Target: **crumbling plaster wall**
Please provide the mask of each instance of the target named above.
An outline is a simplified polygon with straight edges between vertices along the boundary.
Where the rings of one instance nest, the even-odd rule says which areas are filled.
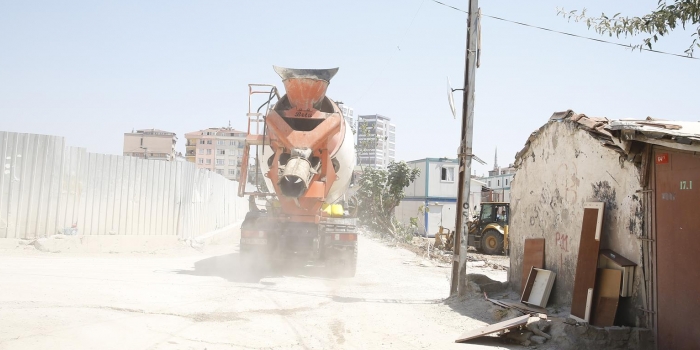
[[[637,237],[642,233],[643,219],[638,168],[633,163],[620,160],[620,154],[603,146],[585,130],[579,128],[575,123],[567,121],[551,121],[541,129],[522,158],[512,185],[510,236],[510,261],[509,280],[516,289],[520,289],[524,243],[526,238],[545,238],[545,268],[557,273],[549,304],[570,305],[572,296],[579,245],[584,201],[605,201],[604,219],[600,249],[608,248],[639,264],[641,260],[641,245]],[[636,268],[635,284],[639,285],[641,268]],[[639,304],[641,300],[638,296],[632,298],[631,304]],[[634,320],[625,323],[638,323]]]

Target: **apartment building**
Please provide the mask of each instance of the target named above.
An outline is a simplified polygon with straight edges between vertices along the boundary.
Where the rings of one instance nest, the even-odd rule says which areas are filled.
[[[133,130],[129,133],[124,133],[123,155],[148,159],[174,161],[176,156],[175,149],[177,138],[176,134],[172,132],[156,129]]]
[[[233,129],[230,127],[212,128],[187,133],[185,136],[187,140],[185,158],[190,162],[196,163],[197,167],[214,171],[231,180],[238,180],[241,170],[241,165],[244,152],[246,132],[240,131]]]
[[[354,108],[351,107],[340,101],[336,102],[339,107],[344,118],[351,126],[355,131],[356,133],[357,129],[357,126],[355,121],[354,112]]]
[[[362,166],[369,166],[377,168],[386,168],[390,162],[395,161],[396,139],[396,126],[390,122],[390,118],[377,114],[374,115],[362,115],[358,116],[358,124],[357,140],[358,150],[358,164]]]

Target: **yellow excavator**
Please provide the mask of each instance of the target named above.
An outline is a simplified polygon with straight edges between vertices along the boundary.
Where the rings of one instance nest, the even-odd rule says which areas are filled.
[[[502,254],[508,250],[509,203],[503,202],[485,202],[481,204],[481,209],[479,215],[467,223],[468,231],[468,245],[474,247],[480,252],[492,255],[498,255]],[[440,226],[439,231],[435,236],[435,246],[441,248],[448,250],[453,250],[454,244],[454,234],[455,232]]]

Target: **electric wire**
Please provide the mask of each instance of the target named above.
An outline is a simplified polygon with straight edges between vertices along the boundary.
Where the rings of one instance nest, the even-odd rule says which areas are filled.
[[[630,49],[634,49],[632,45],[613,42],[602,39],[584,36],[566,32],[556,30],[507,19],[501,17],[484,14],[482,12],[481,16],[515,24],[532,28],[577,38],[595,41],[598,42],[613,45],[624,47]],[[640,47],[639,50],[685,58],[696,60],[700,60],[700,58],[679,54],[645,48]],[[463,10],[448,4],[435,0],[430,0],[438,4],[452,9],[461,12],[468,14],[468,11]]]

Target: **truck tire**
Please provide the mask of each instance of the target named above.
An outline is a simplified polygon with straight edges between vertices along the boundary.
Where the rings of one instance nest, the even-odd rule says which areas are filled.
[[[502,234],[498,231],[494,229],[490,229],[485,231],[480,240],[481,251],[486,254],[493,255],[501,255],[503,251],[504,238]]]

